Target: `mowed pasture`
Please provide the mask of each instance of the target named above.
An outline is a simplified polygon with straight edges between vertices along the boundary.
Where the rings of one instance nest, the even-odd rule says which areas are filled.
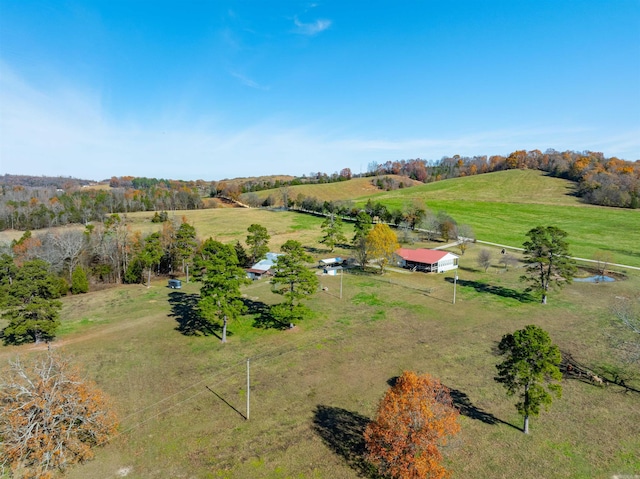
[[[525,437],[513,400],[493,379],[498,358],[492,352],[503,335],[533,323],[548,331],[562,351],[601,375],[620,363],[612,344],[612,307],[620,297],[636,297],[640,290],[640,274],[632,270],[620,281],[604,284],[575,283],[550,295],[548,305],[543,306],[524,295],[520,266],[505,271],[498,265],[499,248],[493,248],[494,263],[486,274],[475,265],[478,252],[485,247],[474,244],[461,259],[456,304],[453,305],[453,275],[427,275],[394,269],[383,276],[353,271],[341,277],[320,277],[326,288],[309,301],[313,314],[291,331],[260,327],[260,309],[279,300],[267,283],[259,280],[243,289],[252,311],[230,326],[229,344],[222,345],[217,337],[185,336],[177,328],[188,321],[198,296],[198,283],[185,284],[181,291],[166,289],[166,278],[153,282],[151,288],[133,284],[64,298],[60,335],[53,347],[73,357],[111,398],[121,420],[120,434],[97,452],[96,459],[69,471],[66,477],[75,478],[362,478],[362,431],[392,379],[406,369],[435,374],[451,389],[462,414],[462,433],[445,450],[446,461],[457,478],[611,478],[613,475],[639,474],[640,462],[640,393],[611,384],[605,388],[592,384],[584,378],[563,380],[563,397],[531,422],[531,434]],[[272,250],[288,239],[298,239],[317,257],[350,254],[345,248],[330,254],[319,242],[322,217],[257,209],[218,209],[174,213],[177,220],[184,214],[195,227],[201,240],[210,236],[225,242],[245,241],[246,229],[253,222],[266,226],[272,236]],[[526,231],[539,224],[553,224],[562,208],[603,212],[605,225],[616,223],[620,210],[547,202],[538,205],[540,213],[509,244],[520,247]],[[638,242],[632,244],[608,227],[603,229],[596,249],[629,250],[628,259],[639,261]],[[512,218],[485,238],[475,224],[442,207],[459,221],[472,223],[479,238],[500,243],[508,225],[524,225],[518,209],[505,208]],[[413,188],[386,193],[398,206],[418,198],[430,207],[435,203]],[[0,348],[0,359],[44,353],[32,345]],[[146,233],[161,227],[150,222],[152,212],[128,215],[133,227]],[[247,422],[246,413],[246,362],[251,359],[251,414]],[[439,194],[440,201],[450,207],[460,202],[452,192]],[[568,228],[572,250],[576,254],[576,243],[582,240]],[[485,192],[480,205],[501,204]],[[442,189],[446,182],[418,187]],[[585,216],[592,229],[598,216]],[[623,223],[632,237],[639,233]],[[638,380],[627,385],[640,390]]]
[[[537,225],[559,227],[569,233],[570,251],[574,256],[589,259],[599,250],[610,253],[615,263],[640,267],[640,210],[602,207],[583,204],[574,194],[575,183],[566,180],[549,177],[542,172],[530,170],[509,170],[463,178],[458,178],[389,192],[379,193],[374,196],[359,199],[356,204],[364,205],[369,198],[383,203],[391,209],[401,209],[417,201],[424,203],[434,213],[444,211],[455,219],[458,223],[471,225],[478,239],[520,248],[526,238],[524,234]]]
[[[72,356],[111,397],[121,419],[120,435],[97,451],[96,459],[69,471],[68,478],[362,478],[362,432],[391,379],[407,369],[434,374],[450,387],[462,412],[462,432],[444,452],[455,477],[492,478],[534,477],[547,478],[610,477],[615,474],[631,474],[640,471],[640,394],[614,385],[599,387],[579,378],[563,380],[564,397],[531,423],[531,434],[525,437],[512,400],[493,379],[498,358],[491,352],[503,335],[533,323],[545,328],[563,351],[596,372],[617,361],[608,339],[613,332],[610,309],[617,297],[630,297],[640,291],[640,277],[630,273],[625,280],[609,284],[576,283],[552,295],[546,307],[528,299],[518,278],[522,268],[505,271],[498,266],[499,250],[494,249],[494,264],[486,274],[478,269],[474,260],[482,246],[473,246],[462,258],[454,306],[452,276],[392,271],[384,275],[349,273],[341,277],[320,277],[327,291],[319,292],[309,303],[314,313],[291,331],[259,328],[259,307],[279,300],[265,281],[254,282],[243,290],[255,311],[230,326],[229,344],[222,345],[217,337],[186,336],[176,328],[192,314],[199,285],[186,283],[181,291],[167,289],[165,279],[154,282],[151,288],[133,284],[64,299],[59,350]],[[246,232],[236,218],[224,232],[221,221],[207,226],[225,240],[242,239]],[[246,358],[251,358],[251,418],[246,421]],[[295,231],[310,240],[320,235],[306,215]],[[2,360],[17,354],[42,354],[30,346],[2,348]],[[263,220],[253,217],[242,220],[267,224],[274,213],[265,211]]]

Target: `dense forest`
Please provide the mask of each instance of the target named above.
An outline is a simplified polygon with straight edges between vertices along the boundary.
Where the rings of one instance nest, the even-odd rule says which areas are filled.
[[[0,178],[0,230],[12,228],[20,230],[37,229],[73,223],[103,222],[108,215],[138,211],[163,211],[204,208],[203,196],[222,196],[238,199],[243,195],[244,201],[252,206],[273,206],[275,197],[257,202],[255,191],[280,188],[302,184],[313,184],[345,181],[357,176],[371,176],[373,184],[382,189],[393,189],[405,186],[403,182],[384,175],[398,175],[426,183],[446,179],[512,169],[538,169],[554,176],[577,182],[577,194],[587,203],[605,206],[632,208],[640,208],[640,160],[632,162],[613,157],[609,158],[598,152],[519,150],[505,156],[445,157],[437,161],[417,159],[390,161],[380,164],[373,162],[362,175],[353,174],[349,168],[330,174],[319,172],[295,178],[290,177],[212,181],[186,181],[136,177],[114,177],[100,185],[94,185],[90,181],[59,177],[31,177],[19,175],[5,175]],[[288,207],[296,204],[296,199],[287,198]]]

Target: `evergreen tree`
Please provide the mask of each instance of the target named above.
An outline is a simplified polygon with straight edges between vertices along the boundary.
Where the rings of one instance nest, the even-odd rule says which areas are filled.
[[[320,242],[320,243],[327,245],[330,249],[332,253],[338,243],[346,243],[347,239],[343,232],[343,223],[340,217],[335,216],[332,212],[322,224],[320,228],[324,231],[324,235]]]
[[[222,343],[226,342],[228,322],[238,318],[245,309],[241,297],[240,286],[250,283],[244,270],[238,266],[238,261],[233,246],[223,244],[210,238],[203,244],[200,252],[195,261],[197,275],[202,283],[198,308],[201,319],[209,325],[208,331],[212,332],[217,321],[222,322]]]
[[[307,298],[317,290],[319,282],[316,275],[306,267],[306,263],[313,261],[313,257],[304,251],[300,242],[289,240],[280,248],[284,255],[278,257],[275,267],[275,272],[272,281],[272,292],[284,296],[284,302],[272,307],[272,316],[282,324],[293,324],[304,317],[309,312],[308,308],[299,302]]]
[[[498,375],[494,379],[505,387],[509,396],[517,395],[520,400],[516,405],[517,410],[524,418],[524,433],[529,433],[529,415],[539,415],[541,406],[551,405],[552,399],[550,392],[560,398],[562,390],[560,384],[554,383],[562,380],[562,375],[558,367],[562,359],[559,348],[553,344],[547,332],[535,325],[528,325],[523,329],[511,334],[504,335],[498,346],[499,353],[505,357],[504,361],[497,365]]]
[[[567,283],[571,283],[576,271],[575,262],[568,254],[568,244],[565,240],[567,233],[559,228],[551,226],[547,227],[539,226],[526,233],[530,240],[523,243],[526,268],[526,274],[521,276],[521,280],[532,284],[529,289],[540,295],[542,304],[546,304],[548,291],[554,287],[561,287]]]
[[[139,255],[139,259],[148,271],[147,287],[150,287],[151,272],[154,265],[158,264],[163,254],[163,249],[161,243],[161,236],[159,232],[151,234],[145,238],[144,246]]]
[[[177,255],[180,259],[182,263],[182,271],[187,273],[187,282],[189,281],[188,268],[188,263],[192,260],[198,245],[196,238],[196,229],[183,218],[183,221],[176,232],[176,241],[175,246],[177,253]]]
[[[249,234],[246,239],[246,242],[248,246],[248,253],[252,265],[264,258],[269,250],[268,243],[270,236],[267,230],[264,226],[257,224],[252,224],[247,230]]]
[[[241,241],[236,241],[234,247],[238,261],[239,266],[244,267],[248,267],[252,266],[250,263],[250,258],[249,258],[245,249],[240,242]]]
[[[18,270],[12,257],[5,253],[0,256],[0,309],[7,303],[9,292],[9,287],[12,285]]]
[[[365,211],[359,211],[356,217],[356,222],[354,226],[354,231],[355,233],[352,242],[355,257],[363,270],[366,266],[369,251],[367,247],[367,237],[373,226],[371,216]]]
[[[57,299],[61,295],[56,277],[49,270],[49,266],[45,261],[37,259],[26,262],[17,270],[16,275],[9,287],[6,302],[6,308],[2,313],[2,317],[10,322],[2,331],[3,340],[5,344],[20,344],[30,342],[48,341],[55,337],[55,332],[59,324],[59,311],[62,305]]]
[[[89,282],[85,270],[80,266],[76,266],[72,274],[72,279],[71,292],[74,294],[87,293],[89,289]]]

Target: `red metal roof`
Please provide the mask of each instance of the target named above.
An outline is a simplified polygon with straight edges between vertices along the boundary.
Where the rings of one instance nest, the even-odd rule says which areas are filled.
[[[405,260],[425,264],[436,264],[440,260],[450,253],[446,251],[426,249],[413,249],[401,248],[396,251],[396,253]]]

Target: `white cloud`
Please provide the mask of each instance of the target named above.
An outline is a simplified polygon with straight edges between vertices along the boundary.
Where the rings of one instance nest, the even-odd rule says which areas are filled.
[[[258,89],[258,90],[269,91],[270,87],[262,85],[255,81],[249,78],[242,74],[235,71],[228,72],[234,77],[238,79],[242,84],[251,88]]]
[[[313,36],[328,29],[332,24],[331,20],[323,19],[319,19],[314,22],[310,23],[304,23],[299,20],[297,16],[294,19],[294,23],[297,28],[293,31],[296,33],[309,36]]]

